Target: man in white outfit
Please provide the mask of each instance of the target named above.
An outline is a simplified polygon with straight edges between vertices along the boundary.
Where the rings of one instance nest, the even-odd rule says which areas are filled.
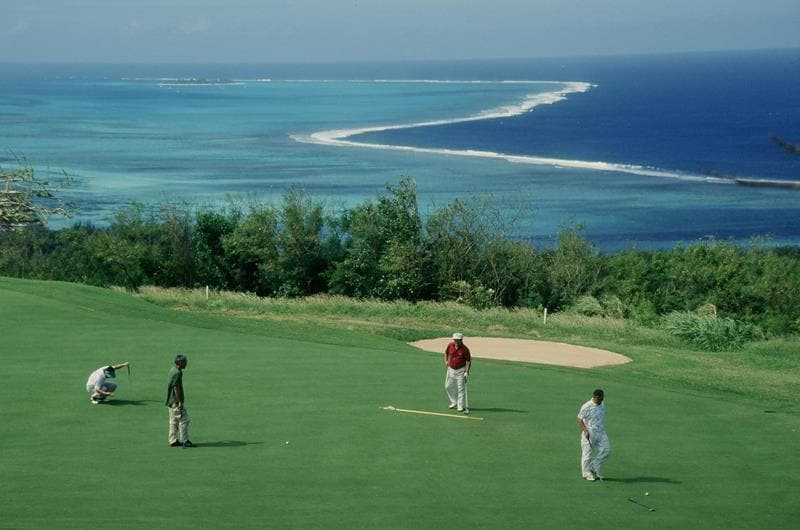
[[[116,365],[110,365],[101,367],[91,373],[86,383],[86,390],[90,397],[90,402],[93,404],[105,403],[113,394],[118,385],[114,382],[116,370],[128,366],[129,363],[126,361]]]
[[[611,451],[610,443],[604,427],[605,408],[603,403],[604,399],[604,393],[602,389],[595,389],[592,395],[592,399],[586,402],[581,408],[578,415],[578,422],[582,430],[581,439],[581,469],[583,478],[589,481],[602,480],[601,466],[607,459]]]
[[[463,334],[459,333],[454,333],[452,337],[454,342],[449,343],[444,352],[444,362],[447,368],[446,371],[445,388],[450,402],[449,409],[457,408],[458,411],[469,415],[467,389],[467,380],[471,366],[471,355],[469,350],[463,343]]]

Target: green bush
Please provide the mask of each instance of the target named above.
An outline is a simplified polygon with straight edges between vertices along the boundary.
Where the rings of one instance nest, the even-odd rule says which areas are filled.
[[[429,274],[425,272],[426,263],[422,250],[422,226],[417,200],[415,183],[410,179],[404,177],[397,187],[387,186],[387,193],[379,196],[377,202],[368,201],[346,213],[341,223],[346,233],[344,240],[344,257],[333,266],[329,288],[331,293],[359,297],[375,297],[383,299],[401,299],[416,301],[425,297]]]
[[[590,295],[585,295],[578,298],[574,304],[570,307],[570,310],[581,315],[593,317],[605,317],[619,319],[625,318],[626,314],[626,309],[623,303],[617,296],[611,295],[604,295],[599,299]]]
[[[682,339],[699,348],[708,351],[739,350],[748,342],[758,338],[759,333],[755,326],[729,318],[722,318],[709,314],[700,314],[689,312],[679,312],[675,311],[666,316],[664,320],[664,327],[667,332]]]
[[[586,295],[578,298],[571,308],[575,312],[582,315],[589,316],[606,316],[603,307],[598,299],[590,295]]]
[[[648,300],[643,300],[633,305],[626,306],[626,317],[643,326],[654,326],[658,324],[660,320],[660,317],[657,312],[653,303]]]
[[[561,309],[572,305],[580,296],[590,294],[596,291],[602,268],[602,260],[598,250],[582,236],[583,226],[568,224],[560,229],[558,236],[558,246],[552,251],[545,251],[545,276],[546,288],[545,305],[552,309]]]
[[[454,301],[458,303],[464,304],[474,309],[481,310],[497,306],[496,293],[493,289],[486,287],[479,282],[473,285],[465,281],[452,282],[443,292],[445,301]]]
[[[603,295],[599,301],[604,311],[604,315],[612,318],[621,319],[625,318],[627,314],[627,310],[625,306],[618,296],[614,295]]]

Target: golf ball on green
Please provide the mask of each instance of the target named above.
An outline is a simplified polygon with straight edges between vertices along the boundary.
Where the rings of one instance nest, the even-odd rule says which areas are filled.
[[[645,496],[649,496],[649,492],[645,492]]]

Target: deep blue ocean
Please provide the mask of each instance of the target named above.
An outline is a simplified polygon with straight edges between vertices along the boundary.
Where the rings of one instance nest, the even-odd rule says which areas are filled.
[[[373,197],[404,175],[415,179],[423,213],[459,198],[483,197],[518,221],[516,235],[548,246],[564,223],[583,224],[587,237],[604,250],[664,247],[706,239],[746,241],[760,235],[777,244],[800,244],[800,189],[741,186],[734,179],[800,182],[800,155],[791,155],[779,146],[774,136],[800,145],[800,50],[556,59],[331,65],[173,64],[102,65],[96,64],[0,64],[0,166],[11,170],[22,155],[43,175],[65,171],[75,180],[63,193],[81,207],[77,220],[106,224],[118,209],[134,200],[151,204],[175,200],[218,207],[230,196],[277,202],[288,187],[301,187],[335,212]],[[54,227],[74,222],[52,219]]]

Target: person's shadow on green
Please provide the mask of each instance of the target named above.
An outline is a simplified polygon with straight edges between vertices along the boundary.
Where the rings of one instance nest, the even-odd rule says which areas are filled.
[[[223,440],[223,441],[196,443],[195,442],[194,447],[201,448],[205,447],[214,448],[239,447],[250,445],[259,445],[265,442],[250,442],[234,440]]]
[[[140,406],[145,405],[148,403],[158,403],[154,400],[132,400],[118,399],[114,399],[107,402],[108,405],[117,406]]]
[[[630,484],[637,483],[654,483],[677,484],[682,484],[682,482],[673,479],[660,477],[652,477],[644,476],[642,477],[619,478],[607,477],[602,478],[604,482],[618,482]]]

